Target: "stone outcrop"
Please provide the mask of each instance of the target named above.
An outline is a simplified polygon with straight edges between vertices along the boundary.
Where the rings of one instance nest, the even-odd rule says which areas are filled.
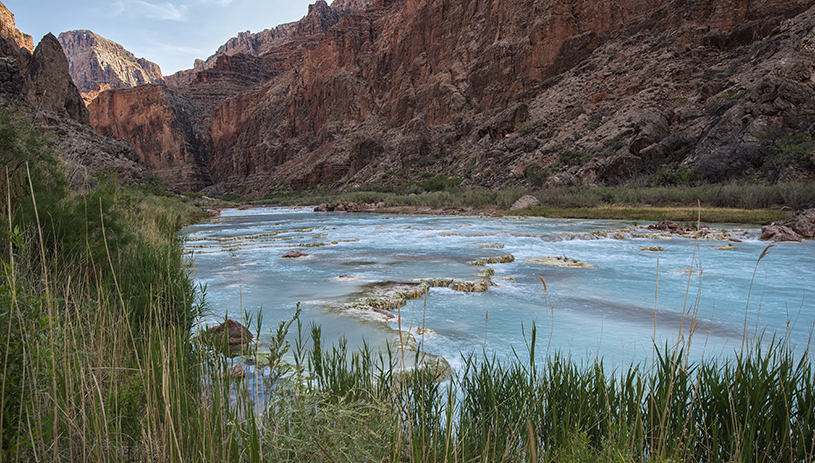
[[[68,180],[76,190],[94,187],[99,172],[114,173],[124,183],[140,182],[144,170],[137,165],[138,156],[129,143],[100,136],[88,124],[88,112],[68,72],[68,62],[56,38],[50,34],[46,35],[34,50],[30,37],[16,30],[11,13],[0,3],[0,106],[9,107],[20,117],[29,118],[48,139],[48,143],[62,163]]]
[[[76,30],[59,33],[59,42],[64,50],[70,64],[69,69],[71,77],[79,90],[83,93],[89,92],[101,85],[106,85],[112,88],[128,88],[149,83],[163,83],[161,71],[158,65],[143,58],[138,58],[118,44],[87,30]]]
[[[200,142],[195,132],[191,115],[194,111],[193,104],[176,92],[162,85],[150,84],[128,89],[102,91],[90,105],[91,123],[101,135],[130,141],[139,155],[139,164],[162,180],[185,191],[198,190],[212,183],[207,170],[203,163],[203,155]]]
[[[815,209],[808,209],[808,210],[793,212],[789,214],[785,222],[785,225],[789,226],[796,234],[804,238],[809,238],[807,239],[815,238]]]
[[[92,122],[100,133],[130,141],[140,154],[140,163],[163,180],[183,190],[196,190],[211,184],[200,143],[211,129],[211,120],[228,118],[246,125],[252,107],[260,97],[258,90],[264,84],[285,73],[302,61],[304,51],[315,42],[342,17],[359,11],[371,5],[367,0],[340,0],[336,11],[322,0],[309,7],[309,13],[299,21],[253,34],[245,32],[230,40],[208,59],[196,61],[194,69],[177,73],[164,79],[170,91],[155,89],[132,92],[123,88],[157,80],[149,78],[126,83],[118,71],[127,67],[133,75],[148,75],[130,64],[141,62],[120,46],[87,31],[77,31],[61,35],[69,55],[76,64],[74,68],[88,84],[88,101],[99,96],[102,100],[88,104],[93,113]],[[107,70],[109,93],[89,84],[106,79],[97,75],[101,68]],[[230,130],[218,125],[220,143],[229,143]],[[221,104],[232,98],[238,99],[225,107]],[[241,161],[231,168],[240,168]],[[348,170],[343,169],[340,178]]]
[[[227,344],[231,346],[247,344],[253,341],[254,337],[248,329],[234,319],[229,318],[224,322],[218,325],[209,328],[208,333],[216,341],[225,338]]]
[[[765,241],[782,242],[798,242],[802,241],[801,237],[789,227],[784,225],[768,225],[762,226],[760,239]]]
[[[513,204],[510,208],[510,211],[516,211],[528,208],[538,206],[542,203],[535,197],[530,195],[524,195],[516,201]]]
[[[21,98],[38,110],[53,113],[58,116],[69,118],[81,123],[88,123],[88,113],[76,87],[68,74],[68,62],[56,38],[51,34],[45,35],[35,49],[30,37],[16,29],[13,14],[0,2],[0,82],[0,86],[6,94]]]
[[[27,68],[25,83],[22,90],[24,99],[37,108],[63,116],[85,124],[89,123],[89,113],[75,85],[72,81],[68,72],[68,62],[56,37],[49,33],[43,37],[35,49]]]
[[[14,16],[1,1],[0,3],[0,36],[6,39],[0,45],[0,54],[6,56],[18,54],[20,48],[27,50],[29,53],[33,53],[34,49],[33,39],[31,35],[26,34],[20,31],[16,28],[16,24]]]
[[[372,5],[373,0],[335,0],[329,7],[324,0],[320,0],[309,6],[308,14],[299,21],[284,24],[255,33],[248,31],[242,32],[230,39],[211,56],[205,60],[196,60],[195,64],[193,69],[180,71],[166,78],[167,85],[176,88],[191,84],[195,79],[196,74],[216,66],[220,56],[242,55],[258,57],[277,52],[280,47],[292,49],[286,46],[293,42],[321,35],[330,27],[334,25],[341,17],[361,12]]]

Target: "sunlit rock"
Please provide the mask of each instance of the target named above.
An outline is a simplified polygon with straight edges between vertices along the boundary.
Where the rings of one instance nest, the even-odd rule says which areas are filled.
[[[534,263],[534,264],[565,268],[594,268],[594,266],[586,262],[565,257],[553,257],[549,256],[549,257],[525,259],[525,262]]]
[[[228,345],[242,345],[251,342],[254,338],[251,332],[245,327],[235,320],[230,318],[219,325],[210,328],[208,332],[215,340],[221,337],[225,338]]]
[[[794,231],[790,227],[782,225],[766,225],[762,227],[761,232],[760,239],[764,241],[783,242],[799,242],[803,239]]]
[[[664,248],[661,246],[643,246],[645,247],[640,247],[640,251],[653,251],[655,252],[664,251]]]

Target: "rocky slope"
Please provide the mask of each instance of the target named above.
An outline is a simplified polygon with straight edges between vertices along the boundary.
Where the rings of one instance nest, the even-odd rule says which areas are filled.
[[[149,83],[163,83],[163,78],[159,66],[143,58],[138,58],[118,44],[87,30],[76,30],[59,33],[59,41],[70,63],[69,71],[74,83],[82,93],[90,92],[100,85],[107,85],[111,88],[128,88]]]
[[[126,120],[136,115],[92,105],[92,111],[104,110],[108,131],[133,142],[155,170],[179,168],[178,160],[185,158],[194,172],[206,171],[214,184],[205,191],[259,195],[320,184],[352,188],[367,184],[394,185],[431,178],[461,180],[464,185],[490,188],[568,185],[663,184],[726,180],[748,176],[771,179],[815,179],[812,137],[815,133],[815,34],[809,30],[815,19],[814,0],[557,0],[375,0],[337,0],[330,6],[318,1],[301,21],[257,34],[241,34],[183,78],[167,78],[176,96],[149,100],[164,109],[141,108],[146,113],[163,114],[162,118],[133,124]],[[136,104],[136,94],[114,89],[119,107]],[[141,144],[138,137],[152,137],[168,145]],[[196,137],[165,135],[175,130]],[[180,179],[187,187],[204,184]],[[182,153],[180,146],[198,147]]]
[[[49,143],[63,163],[69,180],[78,188],[92,183],[100,171],[117,173],[125,182],[138,181],[144,171],[136,163],[138,156],[129,143],[119,140],[108,139],[97,134],[89,124],[89,114],[81,97],[68,72],[68,62],[57,39],[51,34],[46,35],[32,52],[31,37],[16,31],[12,14],[0,2],[0,107],[8,108],[19,117],[30,118],[42,133],[50,134]]]
[[[302,63],[264,86],[228,100],[213,113],[206,143],[207,163],[213,179],[223,191],[264,192],[340,181],[349,186],[371,183],[400,183],[435,176],[462,177],[465,184],[487,187],[554,184],[615,184],[637,182],[678,182],[694,176],[714,181],[755,174],[779,178],[813,177],[812,161],[807,155],[768,166],[770,158],[786,155],[776,140],[796,134],[803,140],[814,122],[812,51],[813,0],[782,1],[710,0],[660,2],[655,0],[602,1],[512,0],[499,3],[474,0],[410,1],[381,1],[373,9],[341,19],[315,46],[306,48]]]

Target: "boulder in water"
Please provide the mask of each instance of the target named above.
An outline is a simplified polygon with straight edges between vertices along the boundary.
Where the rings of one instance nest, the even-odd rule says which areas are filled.
[[[776,225],[766,225],[762,227],[760,239],[765,241],[782,242],[798,242],[802,241],[801,237],[794,231],[790,227],[782,225]]]
[[[815,238],[815,208],[789,213],[785,224],[789,227],[802,238]]]
[[[293,258],[308,257],[309,255],[301,251],[297,250],[292,250],[287,252],[280,258]]]
[[[208,332],[216,338],[223,336],[225,336],[228,345],[241,345],[249,343],[253,340],[253,335],[248,329],[233,319],[227,319],[224,323],[210,328]]]

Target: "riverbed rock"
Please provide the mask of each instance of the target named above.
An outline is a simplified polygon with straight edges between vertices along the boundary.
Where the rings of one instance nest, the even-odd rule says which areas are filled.
[[[493,242],[491,243],[480,243],[474,246],[477,248],[480,249],[500,249],[504,248],[504,245],[500,243]]]
[[[538,206],[542,203],[535,197],[530,195],[524,195],[515,202],[513,204],[510,208],[511,211],[515,211]]]
[[[788,226],[802,238],[815,238],[815,208],[806,210],[793,212],[789,214],[785,223]]]
[[[580,260],[563,257],[548,256],[541,258],[531,258],[523,260],[526,262],[541,265],[565,268],[584,268],[589,269],[595,267],[591,264]]]
[[[297,250],[292,250],[287,252],[280,258],[293,258],[308,257],[309,255],[301,251]]]
[[[226,338],[228,345],[241,345],[250,343],[254,338],[251,332],[245,327],[235,320],[230,318],[219,325],[210,328],[207,332],[211,335],[215,335],[215,337],[224,336],[224,332],[226,329]]]
[[[328,204],[328,203],[324,203],[315,207],[313,211],[316,212],[329,212],[334,210],[334,207]]]
[[[224,372],[223,376],[227,378],[243,378],[246,374],[242,364],[238,363],[227,368]]]
[[[762,227],[760,239],[764,241],[783,242],[798,242],[802,241],[801,237],[794,231],[790,227],[782,225],[774,225],[766,225]]]

